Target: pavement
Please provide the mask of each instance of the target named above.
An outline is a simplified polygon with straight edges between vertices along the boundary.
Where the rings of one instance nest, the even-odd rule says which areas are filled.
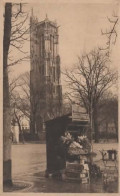
[[[74,182],[66,182],[58,180],[55,180],[51,178],[45,178],[46,162],[46,144],[33,144],[25,143],[27,144],[16,145],[12,145],[12,177],[14,185],[16,183],[20,184],[21,183],[25,183],[30,185],[23,189],[17,190],[15,191],[18,192],[33,192],[54,193],[88,193],[92,192],[93,193],[97,192],[101,193],[106,191],[103,188],[103,184],[98,180],[97,182],[97,180],[91,184],[81,184]],[[103,149],[108,150],[106,149],[111,149],[111,146],[114,149],[118,149],[118,144],[116,143],[112,143],[108,144],[93,144],[93,151],[97,153],[97,157],[94,158],[94,161],[98,163],[101,158],[101,155],[99,151]]]

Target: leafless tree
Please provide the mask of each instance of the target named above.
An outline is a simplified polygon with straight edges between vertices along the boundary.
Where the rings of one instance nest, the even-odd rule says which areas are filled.
[[[30,119],[30,106],[28,98],[26,98],[26,94],[25,93],[22,89],[23,89],[23,84],[25,87],[25,82],[22,80],[23,76],[23,74],[19,75],[19,77],[15,78],[10,78],[9,84],[10,98],[11,117],[11,121],[13,125],[14,126],[16,122],[19,128],[19,132],[21,141],[24,143],[24,136],[22,127],[23,121],[25,118],[29,123]]]
[[[34,130],[36,129],[35,125],[36,121],[36,115],[38,111],[39,104],[41,93],[37,91],[37,93],[34,88],[33,89],[31,84],[30,86],[30,72],[25,72],[19,76],[18,81],[17,79],[13,79],[10,84],[11,94],[11,108],[14,108],[15,114],[20,117],[21,115],[25,115],[23,116],[27,118],[31,125],[31,132],[33,135],[38,131]],[[32,95],[31,97],[30,92],[32,91],[34,95],[34,99],[32,99]]]
[[[84,105],[89,115],[92,128],[95,134],[95,141],[98,142],[98,104],[100,100],[100,99],[107,90],[113,85],[113,81],[115,81],[117,77],[117,73],[110,69],[108,65],[109,61],[108,62],[108,57],[99,50],[95,50],[87,54],[83,55],[82,57],[78,57],[78,63],[75,65],[73,69],[69,71],[67,70],[65,71],[66,81],[70,90],[69,94],[72,96],[70,97],[75,99],[73,100],[78,100],[80,104]]]
[[[105,51],[107,56],[109,56],[111,52],[111,49],[112,45],[115,45],[117,38],[118,34],[117,31],[119,20],[119,18],[117,14],[116,16],[115,12],[110,19],[108,16],[109,25],[110,23],[110,28],[105,31],[106,32],[102,31],[101,32],[102,35],[107,37],[106,46],[107,47],[104,47],[100,48],[100,49]]]
[[[72,112],[72,101],[71,97],[70,97],[68,92],[66,92],[63,94],[62,103],[63,101],[62,106],[62,112],[63,114],[67,114]]]
[[[9,73],[9,93],[10,101],[14,93],[15,95],[16,91],[16,89],[20,86],[22,85],[20,84],[19,81],[20,76],[16,77],[11,77]],[[14,92],[14,91],[15,91],[15,92]]]
[[[110,124],[114,125],[114,129],[116,134],[117,142],[118,140],[118,97],[112,93],[108,92],[102,97],[102,98],[100,102],[99,103],[99,117],[98,115],[99,121],[98,119],[99,123],[99,126],[101,126],[101,124],[104,130],[105,133],[106,131],[106,136],[108,139],[109,129],[108,131],[109,127],[109,123]]]
[[[11,170],[11,122],[10,103],[10,94],[9,89],[8,70],[9,66],[11,66],[21,62],[21,60],[25,60],[29,57],[22,50],[22,46],[27,38],[26,39],[27,32],[28,34],[28,29],[24,28],[25,21],[24,16],[22,19],[23,13],[23,6],[20,2],[20,4],[5,3],[4,25],[4,29],[3,46],[3,163],[3,181],[5,185],[12,185]],[[24,53],[24,56],[19,59],[15,60],[15,50],[13,54],[13,59],[11,59],[12,47],[13,47],[20,51]],[[20,19],[18,23],[17,21],[18,17],[21,17],[21,21]],[[14,8],[17,7],[15,11]],[[11,63],[8,62],[12,61],[11,62]]]
[[[10,47],[8,57],[8,66],[12,66],[21,63],[23,61],[28,61],[29,57],[28,51],[26,51],[24,50],[24,46],[27,40],[28,42],[29,40],[29,35],[30,27],[28,21],[28,13],[23,11],[24,3],[20,3],[18,4],[12,4],[12,9],[11,24],[11,28],[10,43]],[[17,59],[15,57],[15,52],[19,53],[21,57]]]
[[[7,66],[8,62],[8,55],[10,44],[11,26],[12,9],[12,5],[10,3],[5,5],[5,12],[4,29],[3,47],[3,101],[4,99],[3,104],[3,180],[4,184],[12,184],[11,173],[11,133],[11,125],[10,112],[10,108],[9,91],[8,74]]]
[[[12,122],[18,123],[17,124],[19,128],[19,134],[23,134],[22,131],[22,127],[21,126],[22,120],[24,116],[24,114],[18,109],[20,108],[18,108],[16,103],[18,102],[15,100],[16,102],[13,103],[11,110],[12,110],[11,114]]]

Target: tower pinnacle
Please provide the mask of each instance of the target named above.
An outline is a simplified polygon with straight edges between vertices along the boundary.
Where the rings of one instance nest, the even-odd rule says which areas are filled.
[[[45,21],[48,21],[48,17],[46,13],[46,16]]]
[[[31,15],[33,18],[33,8],[31,8]]]

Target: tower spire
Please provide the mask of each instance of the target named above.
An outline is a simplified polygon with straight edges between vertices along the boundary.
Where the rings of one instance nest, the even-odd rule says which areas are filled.
[[[48,21],[48,17],[46,13],[46,17],[45,19],[46,23]]]
[[[33,6],[31,9],[31,16],[32,18],[34,14],[33,13]]]
[[[46,14],[46,19],[48,19],[47,12]]]

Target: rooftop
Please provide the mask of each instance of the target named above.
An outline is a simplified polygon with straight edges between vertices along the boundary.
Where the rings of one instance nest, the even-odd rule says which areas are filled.
[[[37,23],[37,26],[41,25],[45,23],[48,23],[52,25],[50,26],[57,27],[57,24],[55,20],[54,22],[49,20],[47,16],[47,15],[46,13],[46,18],[42,21]]]

